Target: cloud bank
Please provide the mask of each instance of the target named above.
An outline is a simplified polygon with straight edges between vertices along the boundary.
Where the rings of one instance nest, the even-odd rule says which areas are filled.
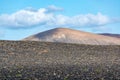
[[[41,8],[37,10],[34,9],[30,7],[30,8],[20,10],[11,14],[0,14],[0,27],[17,28],[26,28],[38,26],[48,26],[48,27],[50,26],[59,27],[63,26],[68,27],[84,27],[88,26],[86,27],[93,26],[100,26],[108,24],[112,22],[116,22],[111,20],[113,19],[111,19],[107,16],[102,14],[103,13],[92,14],[88,13],[90,14],[82,14],[76,15],[71,17],[60,14],[55,14],[55,12],[63,10],[62,8],[57,7],[53,5],[52,5],[46,8]]]

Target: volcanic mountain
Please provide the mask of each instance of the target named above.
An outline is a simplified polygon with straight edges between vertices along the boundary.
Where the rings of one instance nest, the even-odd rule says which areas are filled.
[[[72,43],[83,44],[98,45],[120,45],[120,39],[112,37],[101,35],[91,33],[87,32],[83,32],[83,31],[76,30],[65,28],[57,28],[53,29],[39,33],[31,36],[24,39],[22,40],[27,41],[38,41],[51,42],[55,42],[68,43]]]

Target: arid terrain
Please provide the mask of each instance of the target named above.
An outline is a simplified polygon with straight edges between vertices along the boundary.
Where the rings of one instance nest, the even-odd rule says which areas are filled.
[[[0,41],[0,80],[120,80],[120,46],[118,45],[94,45],[78,44],[58,43],[45,42],[33,41]]]

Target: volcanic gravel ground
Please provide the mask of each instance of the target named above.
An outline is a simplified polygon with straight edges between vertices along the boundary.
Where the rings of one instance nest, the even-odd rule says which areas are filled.
[[[0,41],[0,80],[120,80],[120,46],[112,45],[89,45],[77,44],[57,43],[44,42],[30,41]]]

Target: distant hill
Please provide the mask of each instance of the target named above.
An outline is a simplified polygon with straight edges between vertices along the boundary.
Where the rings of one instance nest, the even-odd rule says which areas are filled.
[[[29,41],[40,41],[51,42],[55,42],[70,43],[84,44],[99,45],[120,45],[120,40],[117,38],[115,38],[107,36],[95,34],[87,32],[83,32],[83,31],[76,30],[65,28],[57,28],[53,29],[39,33],[28,37],[22,40]]]
[[[113,34],[107,33],[103,33],[99,35],[103,35],[113,37],[120,38],[120,34]]]

